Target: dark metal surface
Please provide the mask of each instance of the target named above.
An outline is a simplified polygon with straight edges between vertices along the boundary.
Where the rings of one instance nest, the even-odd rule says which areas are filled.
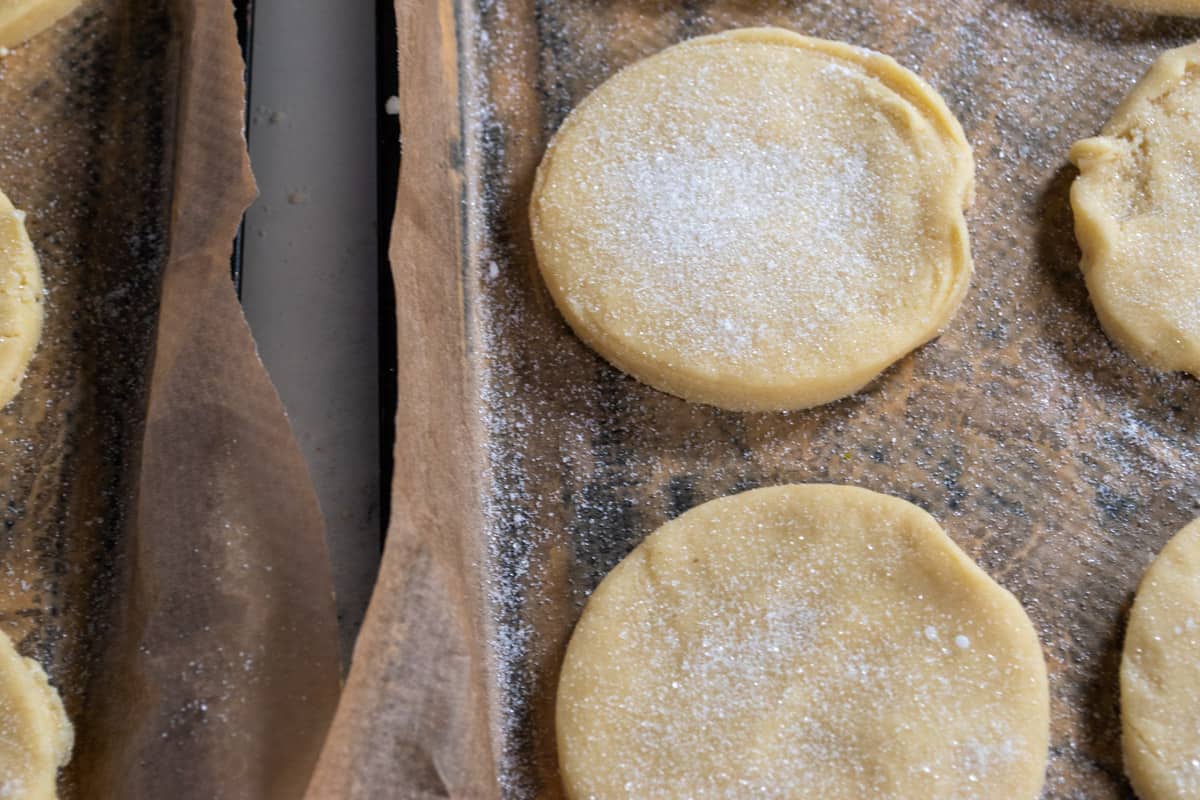
[[[378,165],[378,290],[380,383],[381,536],[386,537],[390,516],[391,483],[394,466],[394,420],[398,396],[396,377],[397,342],[394,287],[389,256],[391,225],[394,215],[401,154],[401,137],[399,117],[385,112],[387,101],[398,93],[397,44],[396,24],[393,0],[376,0],[377,20],[376,32],[377,64],[376,90]]]
[[[379,255],[378,259],[379,345],[380,395],[379,399],[381,500],[381,541],[387,529],[390,515],[390,486],[393,467],[394,420],[397,398],[396,375],[396,336],[394,290],[388,254],[391,224],[394,213],[400,158],[400,134],[398,117],[384,112],[387,100],[398,93],[396,24],[392,0],[376,0],[376,87],[378,171],[377,195]],[[233,0],[239,42],[245,62],[246,102],[246,136],[249,143],[253,85],[253,48],[255,0]],[[245,221],[235,238],[231,262],[231,276],[240,297],[245,264],[244,257]]]
[[[233,0],[239,45],[245,62],[246,103],[245,132],[248,143],[250,137],[249,110],[251,106],[254,0]],[[239,296],[241,296],[245,231],[244,218],[235,238],[231,260],[231,276]]]

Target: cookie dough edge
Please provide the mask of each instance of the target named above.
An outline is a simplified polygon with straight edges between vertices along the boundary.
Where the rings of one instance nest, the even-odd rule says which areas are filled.
[[[1105,211],[1099,197],[1094,197],[1088,181],[1095,169],[1121,157],[1123,149],[1121,140],[1137,108],[1160,97],[1175,87],[1191,65],[1200,64],[1200,42],[1163,52],[1151,65],[1118,106],[1099,134],[1076,142],[1069,151],[1069,160],[1080,171],[1069,189],[1075,235],[1081,251],[1080,269],[1083,273],[1091,304],[1106,335],[1123,351],[1139,363],[1163,372],[1184,371],[1200,378],[1200,363],[1172,359],[1126,330],[1099,289],[1101,277],[1111,265],[1110,260],[1114,242],[1109,230],[1112,219]]]
[[[5,22],[0,19],[0,47],[14,48],[19,46],[50,27],[80,6],[83,0],[35,0],[32,6],[26,9],[18,16]]]
[[[1143,800],[1158,800],[1175,796],[1162,787],[1173,784],[1169,766],[1162,763],[1153,746],[1136,726],[1133,709],[1141,704],[1134,700],[1136,683],[1144,682],[1139,655],[1139,642],[1143,637],[1140,620],[1153,584],[1164,574],[1169,578],[1171,572],[1177,571],[1179,561],[1185,560],[1184,550],[1200,547],[1200,519],[1196,519],[1186,525],[1173,535],[1147,568],[1139,582],[1130,611],[1124,639],[1119,676],[1122,758],[1125,773],[1139,798]]]
[[[35,737],[33,754],[38,770],[29,776],[35,780],[30,798],[50,798],[58,796],[53,788],[57,785],[58,773],[70,760],[74,745],[74,730],[59,693],[51,684],[43,666],[35,660],[21,655],[8,635],[0,630],[0,670],[12,680],[6,680],[6,691],[15,691],[16,695],[13,699],[22,708],[21,712],[43,736]]]
[[[562,698],[565,680],[574,669],[574,661],[568,657],[579,631],[590,637],[590,626],[585,625],[594,600],[607,594],[615,583],[609,579],[628,570],[645,570],[658,541],[693,518],[697,519],[720,512],[726,505],[745,504],[748,496],[769,500],[778,497],[794,502],[802,495],[833,497],[844,503],[858,505],[891,506],[911,520],[910,528],[949,556],[964,580],[979,584],[990,592],[994,590],[997,601],[992,610],[1014,620],[1014,640],[1024,639],[1023,649],[1036,656],[1027,664],[1037,683],[1036,690],[1039,700],[1037,728],[1042,737],[1030,748],[1042,754],[1038,781],[1031,797],[1039,796],[1044,786],[1049,756],[1050,732],[1050,707],[1049,682],[1043,646],[1031,619],[1018,598],[993,578],[952,539],[935,517],[915,504],[895,496],[852,485],[819,483],[786,484],[749,490],[704,502],[660,526],[645,538],[602,579],[590,596],[568,639],[555,690],[554,711],[557,758],[564,788],[570,798],[568,775],[572,769],[565,759],[566,754]]]
[[[32,314],[21,319],[22,328],[17,334],[0,341],[0,408],[6,405],[19,393],[26,373],[40,341],[44,324],[43,283],[39,258],[23,222],[8,197],[0,190],[0,225],[12,225],[15,232],[16,257],[26,259],[33,268],[27,272],[13,271],[22,282],[20,286],[10,290],[3,285],[4,277],[0,274],[0,302],[12,304],[19,319],[30,312],[29,306],[33,305]],[[4,375],[6,369],[12,374]]]
[[[939,336],[954,317],[968,291],[974,267],[965,212],[975,200],[975,167],[973,151],[960,123],[933,86],[888,55],[851,44],[807,36],[779,27],[739,28],[686,40],[630,63],[590,92],[569,114],[549,142],[536,170],[528,211],[537,269],[559,312],[579,339],[620,371],[657,390],[685,400],[741,412],[769,412],[806,410],[840,400],[867,387],[897,362]],[[813,381],[803,389],[783,381],[757,386],[753,392],[723,389],[708,378],[666,369],[647,369],[626,346],[574,313],[562,288],[545,273],[540,247],[538,203],[555,161],[556,141],[576,124],[579,113],[598,100],[599,89],[625,71],[670,50],[711,46],[732,41],[796,47],[854,63],[919,113],[939,134],[953,168],[941,195],[947,202],[951,226],[947,233],[952,260],[930,315],[930,325],[909,344],[900,346],[851,373],[833,381]]]

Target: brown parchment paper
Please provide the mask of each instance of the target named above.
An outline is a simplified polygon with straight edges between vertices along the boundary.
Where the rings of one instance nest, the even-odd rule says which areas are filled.
[[[1120,758],[1117,677],[1124,615],[1143,569],[1166,540],[1200,510],[1200,389],[1194,379],[1143,370],[1111,346],[1098,326],[1079,273],[1067,195],[1073,174],[1065,158],[1072,141],[1094,134],[1158,52],[1200,37],[1200,23],[1120,11],[1085,0],[817,0],[789,2],[762,0],[510,0],[418,2],[397,1],[404,156],[392,254],[397,287],[400,360],[394,522],[382,573],[311,797],[560,798],[553,737],[553,694],[562,651],[586,595],[617,561],[658,525],[700,502],[751,487],[797,481],[843,482],[899,495],[931,511],[963,548],[1025,604],[1041,635],[1052,684],[1052,740],[1045,798],[1131,798]],[[969,217],[976,268],[970,294],[944,336],[896,364],[863,392],[827,407],[791,414],[732,414],[662,395],[618,373],[571,336],[536,276],[526,219],[529,185],[548,138],[575,104],[614,71],[675,41],[735,26],[766,24],[867,46],[893,55],[937,87],[962,122],[978,159],[978,199]]]
[[[58,26],[0,59],[0,184],[27,217],[48,284],[46,332],[20,396],[0,413],[0,622],[22,650],[45,664],[77,727],[76,754],[62,781],[64,798],[295,798],[303,793],[339,692],[336,623],[323,527],[314,492],[276,395],[259,361],[229,280],[228,259],[238,220],[254,192],[242,132],[243,86],[231,6],[226,0],[90,0]]]

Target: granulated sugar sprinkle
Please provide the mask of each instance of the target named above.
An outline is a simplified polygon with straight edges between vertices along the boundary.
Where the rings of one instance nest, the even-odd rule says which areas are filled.
[[[553,162],[535,207],[545,216],[570,217],[572,230],[540,235],[576,316],[594,320],[631,346],[695,367],[699,364],[754,365],[774,361],[803,375],[828,359],[835,364],[877,347],[883,332],[899,326],[901,339],[944,312],[938,292],[956,266],[951,249],[921,235],[938,206],[937,193],[955,184],[948,150],[917,140],[873,113],[878,80],[835,56],[796,50],[804,60],[783,70],[769,59],[744,63],[722,49],[719,59],[699,65],[683,80],[656,75],[655,67],[639,66],[638,79],[620,76],[624,90],[648,92],[633,102],[615,91],[588,102],[547,156]],[[576,256],[589,266],[575,271]]]
[[[1114,349],[1098,327],[1079,273],[1067,197],[1072,177],[1065,155],[1073,141],[1093,135],[1159,51],[1200,37],[1196,24],[1106,9],[1099,4],[1033,0],[1027,3],[843,0],[689,4],[540,0],[535,12],[504,0],[486,0],[465,39],[468,206],[478,283],[466,283],[489,466],[488,551],[480,555],[488,580],[498,767],[503,797],[521,800],[560,792],[553,749],[553,689],[563,648],[584,599],[619,559],[659,525],[697,503],[754,486],[794,481],[855,483],[906,497],[935,512],[967,552],[1021,600],[1035,621],[1052,665],[1053,742],[1045,797],[1124,798],[1112,656],[1125,600],[1160,544],[1200,510],[1195,382],[1142,370]],[[979,195],[969,221],[977,268],[967,300],[946,333],[853,398],[814,411],[784,415],[732,414],[667,398],[616,373],[569,334],[537,278],[525,224],[529,185],[546,139],[587,93],[619,68],[684,37],[762,23],[875,47],[922,75],[943,95],[976,149]],[[973,653],[982,645],[973,634],[931,619],[905,632],[911,643],[924,642],[924,625],[936,626],[941,647]]]
[[[869,536],[874,545],[818,525],[809,537],[802,517],[757,517],[708,510],[712,530],[656,542],[640,568],[625,572],[589,620],[588,636],[604,631],[602,667],[573,652],[567,697],[558,698],[570,724],[559,732],[576,765],[574,789],[604,797],[609,776],[626,775],[626,796],[646,800],[686,797],[703,798],[793,797],[800,779],[808,796],[847,796],[847,787],[857,787],[860,797],[909,800],[894,782],[907,780],[944,798],[989,798],[1021,779],[1022,766],[1041,758],[1026,734],[1040,698],[1025,652],[1016,653],[992,598],[984,593],[950,604],[938,590],[947,588],[936,575],[937,549],[915,548],[883,527]],[[966,628],[979,637],[980,646],[970,649],[941,632]]]

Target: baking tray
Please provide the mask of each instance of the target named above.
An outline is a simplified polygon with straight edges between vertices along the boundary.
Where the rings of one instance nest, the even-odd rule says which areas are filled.
[[[229,244],[253,189],[242,136],[244,77],[229,0],[86,0],[79,9],[0,60],[0,185],[21,209],[41,262],[47,290],[44,333],[20,394],[0,411],[0,622],[21,651],[44,664],[77,729],[73,757],[59,784],[62,797],[194,797],[231,796],[296,797],[307,781],[340,688],[331,576],[317,499],[275,391],[268,380],[230,286]]]
[[[435,4],[397,3],[405,157],[392,249],[399,328],[398,464],[389,548],[335,731],[387,757],[358,756],[349,743],[318,784],[362,797],[397,780],[415,796],[560,798],[553,737],[553,696],[562,652],[582,605],[599,580],[650,531],[698,503],[749,488],[791,482],[844,482],[903,497],[930,511],[971,557],[1022,601],[1041,636],[1050,677],[1053,714],[1045,798],[1131,798],[1121,765],[1117,686],[1123,619],[1142,571],[1165,541],[1200,510],[1200,394],[1195,379],[1143,369],[1110,345],[1096,321],[1080,274],[1067,194],[1075,173],[1065,159],[1072,141],[1095,134],[1157,53],[1200,37],[1200,22],[1124,12],[1085,0],[814,0],[810,2],[621,0],[444,0]],[[731,413],[665,396],[619,373],[572,336],[540,282],[531,251],[526,209],[533,175],[548,139],[574,105],[615,70],[679,40],[738,26],[770,24],[873,48],[895,57],[934,85],[963,124],[977,159],[978,198],[968,216],[976,269],[967,300],[945,332],[850,398],[814,410],[784,414]]]

